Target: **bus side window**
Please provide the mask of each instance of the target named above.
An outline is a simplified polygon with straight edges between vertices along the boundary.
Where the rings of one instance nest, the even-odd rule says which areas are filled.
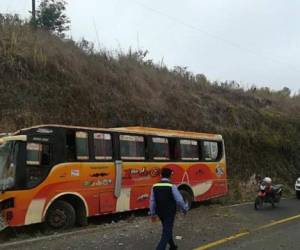
[[[51,159],[51,154],[50,145],[48,144],[43,144],[42,154],[41,165],[50,165]]]
[[[153,160],[160,160],[165,161],[170,159],[170,153],[169,142],[167,138],[157,137],[152,137],[151,140],[152,145],[151,146],[151,155],[150,159]]]
[[[75,139],[75,132],[71,130],[67,130],[69,131],[66,131],[66,160],[69,161],[74,161],[76,160],[76,156]]]
[[[26,164],[29,165],[37,166],[41,165],[42,159],[42,155],[43,145],[38,143],[27,143],[26,148],[27,153]]]
[[[181,160],[188,161],[195,161],[199,160],[199,153],[198,142],[195,140],[181,139],[180,142],[180,148],[181,156]]]
[[[76,134],[76,156],[77,160],[89,160],[89,155],[88,138],[88,134],[87,132],[77,131]]]
[[[26,159],[26,163],[27,165],[36,166],[42,166],[49,165],[50,163],[51,157],[50,146],[49,144],[31,143],[27,143],[26,150],[27,150]]]
[[[27,175],[26,180],[26,186],[30,188],[31,188],[41,183],[46,176],[50,168],[51,160],[52,156],[51,155],[51,146],[48,144],[34,143],[28,142],[26,146],[26,171]]]
[[[204,160],[207,161],[213,161],[217,160],[218,156],[220,155],[219,153],[219,149],[218,142],[210,141],[204,141],[203,143],[204,149],[203,147],[204,153],[203,151],[204,156]]]
[[[94,133],[94,146],[95,160],[112,160],[112,141],[111,134],[105,133]]]
[[[119,136],[120,144],[120,151],[121,159],[124,160],[145,160],[145,145],[144,138],[143,136],[127,135],[121,135]]]

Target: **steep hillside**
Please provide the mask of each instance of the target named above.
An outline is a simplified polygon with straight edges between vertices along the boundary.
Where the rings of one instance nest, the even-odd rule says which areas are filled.
[[[300,96],[291,97],[284,91],[273,92],[267,89],[253,89],[246,91],[240,88],[234,83],[211,83],[202,75],[193,75],[182,68],[171,70],[162,65],[157,65],[146,59],[144,52],[112,53],[105,51],[97,52],[86,42],[76,43],[71,40],[63,40],[40,30],[34,31],[27,25],[15,20],[1,19],[0,24],[0,132],[38,124],[53,123],[105,127],[136,125],[207,132],[221,133],[225,136],[230,178],[239,177],[246,180],[254,174],[274,176],[291,184],[300,168]]]

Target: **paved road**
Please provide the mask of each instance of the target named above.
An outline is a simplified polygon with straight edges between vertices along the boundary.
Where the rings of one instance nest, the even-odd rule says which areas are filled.
[[[300,249],[300,239],[299,235],[300,229],[300,201],[293,199],[289,199],[283,201],[280,207],[273,209],[265,209],[257,213],[253,213],[248,209],[252,209],[249,207],[244,207],[242,210],[238,208],[236,211],[241,214],[247,214],[251,220],[262,220],[261,226],[253,222],[253,226],[248,228],[245,234],[236,239],[225,242],[213,248],[217,250],[223,250],[228,249],[233,250],[238,249],[251,250],[255,249],[266,250],[270,249],[274,250],[291,249]]]
[[[240,239],[223,244],[213,249],[220,250],[236,250],[240,249],[247,250],[251,250],[255,249],[260,250],[266,250],[270,249],[275,250],[300,250],[300,239],[299,235],[300,229],[300,219],[295,221],[275,226],[266,230],[256,232],[248,235],[249,236],[241,237]]]
[[[282,200],[280,207],[274,209],[270,208],[266,208],[261,211],[254,211],[252,204],[248,204],[234,207],[223,207],[219,205],[209,205],[211,206],[200,205],[190,211],[186,217],[179,215],[178,214],[174,231],[175,236],[180,236],[176,241],[180,249],[188,250],[191,249],[205,249],[213,243],[214,247],[208,249],[270,249],[274,250],[279,249],[300,249],[300,238],[298,235],[300,228],[300,201],[293,199]],[[86,228],[57,235],[53,235],[45,237],[38,232],[31,232],[29,236],[23,233],[10,240],[28,240],[16,245],[7,245],[6,241],[0,245],[0,249],[77,249],[99,249],[103,250],[124,249],[134,249],[153,250],[160,236],[161,227],[159,222],[155,223],[150,223],[145,212],[127,214],[126,219],[119,220],[115,223],[104,218],[100,218],[91,220],[92,225]],[[243,235],[233,240],[228,240],[227,237],[239,235],[242,231]],[[293,216],[298,216],[289,221],[281,221]],[[265,225],[269,225],[269,228],[260,228]],[[112,217],[114,221],[116,217]]]
[[[234,250],[240,249],[247,250],[251,250],[255,249],[264,250],[273,249],[271,250],[294,249],[300,249],[300,239],[299,235],[300,229],[300,201],[296,199],[286,199],[275,209],[268,207],[260,211],[254,211],[252,204],[245,206],[232,208],[238,216],[245,216],[254,223],[246,225],[246,223],[242,224],[246,227],[242,227],[241,230],[232,235],[228,235],[215,241],[213,241],[208,244],[200,245],[197,249]],[[232,236],[234,239],[227,239]],[[217,246],[211,246],[215,243]]]

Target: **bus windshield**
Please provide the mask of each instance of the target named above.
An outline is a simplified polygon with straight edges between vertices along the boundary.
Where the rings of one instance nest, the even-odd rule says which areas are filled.
[[[15,178],[15,166],[12,155],[13,142],[8,142],[6,143],[0,144],[0,190],[3,191],[7,189],[11,188],[14,186]]]

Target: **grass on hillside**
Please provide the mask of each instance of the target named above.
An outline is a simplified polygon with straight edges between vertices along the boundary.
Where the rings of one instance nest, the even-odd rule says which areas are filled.
[[[300,172],[300,95],[290,96],[288,89],[273,91],[267,88],[252,88],[246,91],[235,82],[211,82],[202,74],[194,75],[182,66],[172,69],[147,59],[147,53],[143,51],[113,52],[104,50],[98,51],[94,49],[92,44],[84,40],[76,42],[71,39],[62,39],[42,30],[33,30],[31,26],[16,17],[8,16],[0,16],[0,131],[11,131],[32,125],[50,123],[105,127],[114,127],[135,125],[215,133],[221,133],[225,139],[229,177],[246,182],[253,174],[262,175],[269,175],[280,181],[291,184]]]

